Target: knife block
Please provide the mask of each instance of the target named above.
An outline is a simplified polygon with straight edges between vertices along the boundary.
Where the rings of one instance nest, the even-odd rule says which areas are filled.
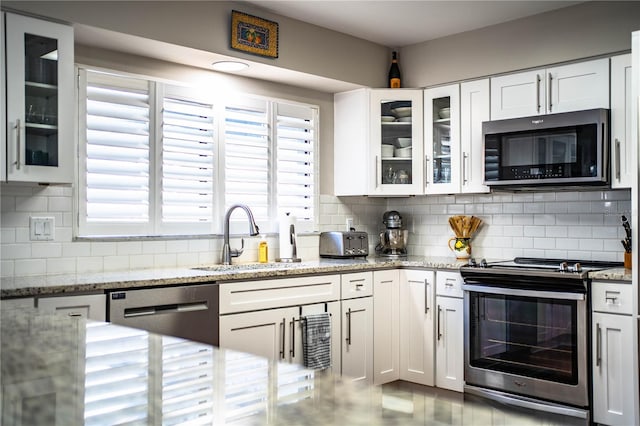
[[[624,252],[624,268],[627,269],[632,269],[632,252]]]

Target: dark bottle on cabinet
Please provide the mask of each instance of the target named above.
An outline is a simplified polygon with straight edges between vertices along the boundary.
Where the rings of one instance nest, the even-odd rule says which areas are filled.
[[[392,53],[392,62],[389,70],[388,79],[388,83],[390,88],[401,88],[401,76],[400,71],[397,60],[397,55],[394,50]]]

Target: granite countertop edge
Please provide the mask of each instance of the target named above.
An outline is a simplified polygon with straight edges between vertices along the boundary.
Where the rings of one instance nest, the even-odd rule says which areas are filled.
[[[230,265],[216,265],[193,267],[106,272],[100,273],[45,275],[3,278],[0,287],[0,298],[6,299],[11,298],[101,293],[106,291],[219,282],[229,282],[245,280],[259,280],[317,274],[344,273],[400,268],[413,268],[457,270],[468,262],[445,257],[410,257],[405,259],[324,259],[305,261],[298,263],[269,263],[265,264],[253,263]]]
[[[614,268],[597,271],[589,272],[589,277],[593,280],[608,281],[617,281],[632,282],[632,270],[621,267],[617,268]]]

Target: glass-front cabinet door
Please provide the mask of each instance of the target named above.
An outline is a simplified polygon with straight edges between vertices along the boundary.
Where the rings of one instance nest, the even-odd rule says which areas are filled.
[[[426,174],[424,192],[428,194],[458,193],[460,189],[460,142],[459,131],[460,127],[459,86],[458,84],[428,89],[424,91],[425,143]]]
[[[7,180],[14,181],[52,183],[71,183],[74,174],[73,137],[74,96],[73,45],[73,27],[8,13],[5,15],[6,43],[7,133]]]
[[[423,166],[422,160],[423,144],[423,128],[422,91],[416,90],[390,89],[380,89],[371,92],[371,159],[374,165],[374,172],[371,177],[372,186],[371,193],[377,195],[409,195],[422,194]]]

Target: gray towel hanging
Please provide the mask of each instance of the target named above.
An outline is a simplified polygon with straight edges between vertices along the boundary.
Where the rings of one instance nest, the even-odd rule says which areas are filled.
[[[331,319],[330,314],[326,313],[308,315],[302,318],[303,322],[303,363],[305,367],[316,369],[325,369],[331,367]]]

